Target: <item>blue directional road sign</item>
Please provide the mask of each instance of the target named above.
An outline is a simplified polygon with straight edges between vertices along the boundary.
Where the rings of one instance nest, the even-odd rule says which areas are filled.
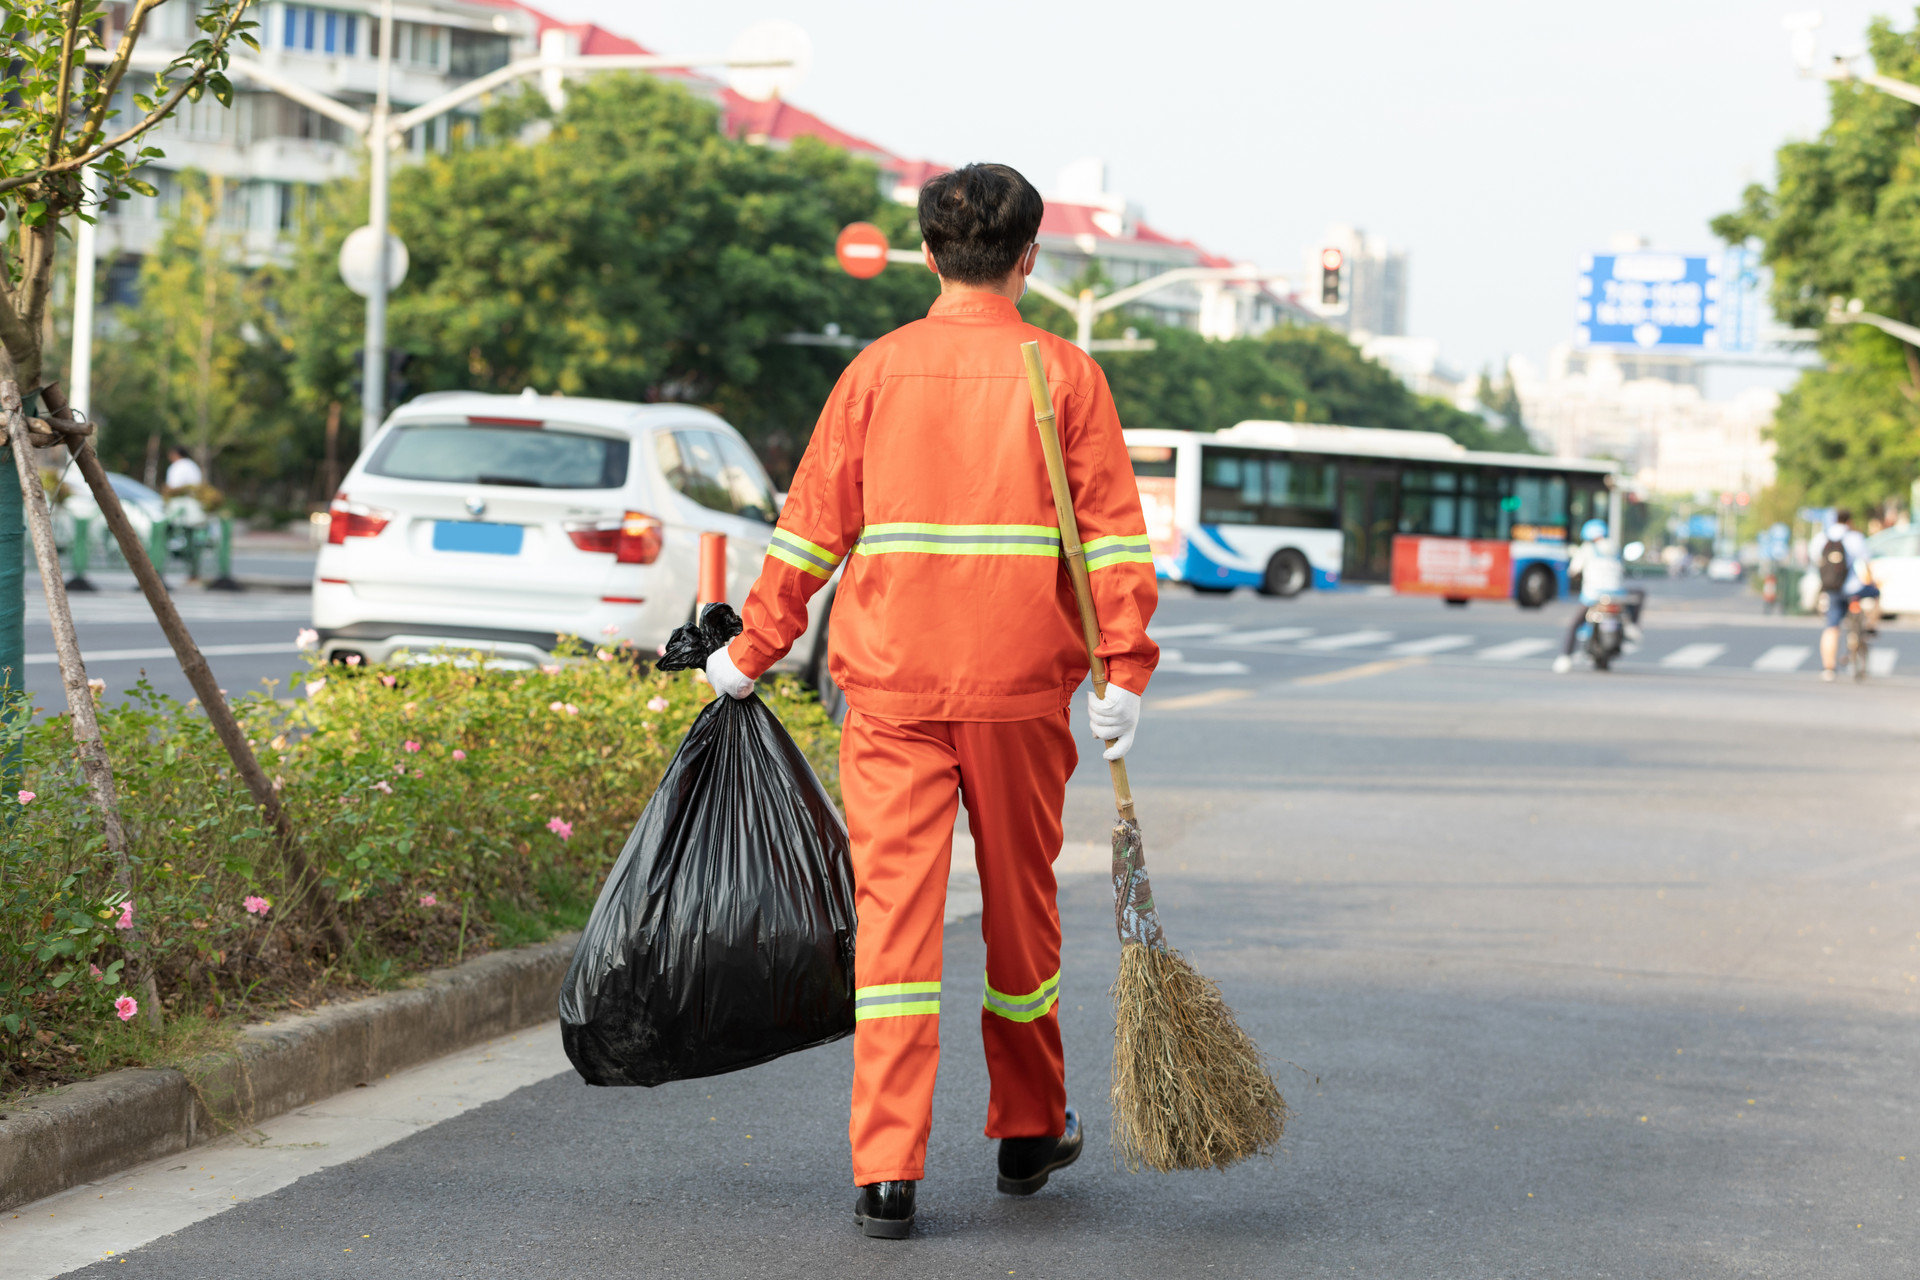
[[[1641,251],[1626,253],[1582,256],[1577,286],[1575,345],[1648,349],[1718,350],[1722,345],[1720,257]]]

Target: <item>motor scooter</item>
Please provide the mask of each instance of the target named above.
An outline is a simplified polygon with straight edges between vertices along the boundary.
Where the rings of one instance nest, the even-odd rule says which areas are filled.
[[[1607,671],[1611,662],[1622,653],[1625,645],[1626,603],[1623,597],[1602,593],[1587,609],[1586,616],[1580,630],[1580,639],[1585,652],[1596,670]]]

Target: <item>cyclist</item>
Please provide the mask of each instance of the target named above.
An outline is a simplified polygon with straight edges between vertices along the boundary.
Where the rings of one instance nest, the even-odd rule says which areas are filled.
[[[1580,602],[1567,628],[1562,654],[1554,660],[1553,669],[1557,674],[1571,671],[1580,630],[1586,619],[1588,607],[1607,594],[1625,598],[1626,633],[1629,643],[1637,643],[1639,636],[1638,619],[1645,596],[1643,591],[1624,592],[1624,565],[1604,520],[1590,519],[1581,528],[1581,543],[1569,557],[1568,576],[1578,591]]]
[[[1880,591],[1873,581],[1870,552],[1864,535],[1852,527],[1850,510],[1842,507],[1835,510],[1833,523],[1822,533],[1816,533],[1810,543],[1810,557],[1827,598],[1825,625],[1820,642],[1823,681],[1834,681],[1840,641],[1840,628],[1855,603],[1879,599]]]

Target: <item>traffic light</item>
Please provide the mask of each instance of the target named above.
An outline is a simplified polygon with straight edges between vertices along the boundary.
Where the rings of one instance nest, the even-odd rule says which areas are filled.
[[[1341,299],[1340,285],[1343,260],[1343,253],[1338,247],[1328,247],[1323,250],[1320,256],[1322,271],[1321,304],[1328,307],[1339,306]]]

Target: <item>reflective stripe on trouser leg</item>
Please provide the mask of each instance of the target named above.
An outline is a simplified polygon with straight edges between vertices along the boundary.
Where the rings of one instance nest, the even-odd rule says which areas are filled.
[[[1053,863],[1062,843],[1061,813],[1066,783],[1077,758],[1065,708],[1051,715],[1026,721],[954,723],[953,729],[983,898],[981,929],[986,942],[986,974],[981,1023],[991,1083],[986,1132],[992,1138],[1041,1136],[1061,1133],[1066,1102],[1058,1006],[1060,931]]]
[[[1014,1022],[1030,1022],[1044,1016],[1057,1003],[1059,976],[1057,972],[1037,990],[1023,995],[1013,995],[996,991],[989,980],[984,988],[983,1007],[986,1012]]]
[[[923,1177],[939,1051],[939,982],[944,911],[959,775],[947,724],[882,721],[855,710],[849,713],[842,737],[842,787],[851,842],[857,909],[855,1062],[849,1130],[856,1184]]]

